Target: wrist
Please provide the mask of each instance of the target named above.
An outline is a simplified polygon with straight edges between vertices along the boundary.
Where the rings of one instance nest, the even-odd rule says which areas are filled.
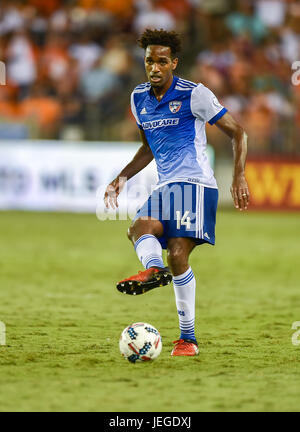
[[[244,171],[240,171],[238,172],[234,172],[233,175],[233,179],[236,179],[245,178],[245,173]]]
[[[123,174],[123,172],[121,173],[116,177],[114,181],[116,181],[120,183],[120,182],[123,183],[124,183],[130,178],[128,174],[124,172]]]

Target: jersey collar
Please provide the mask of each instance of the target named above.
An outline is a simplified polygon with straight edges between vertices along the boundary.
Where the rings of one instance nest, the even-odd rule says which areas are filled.
[[[177,76],[173,76],[173,80],[171,85],[163,96],[161,100],[159,102],[157,99],[153,91],[152,86],[149,93],[152,101],[153,102],[157,105],[158,105],[165,102],[169,96],[170,94],[174,89],[177,82],[179,78]]]

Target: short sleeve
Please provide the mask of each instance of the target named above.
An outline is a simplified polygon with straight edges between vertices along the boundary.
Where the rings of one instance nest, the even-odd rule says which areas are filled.
[[[202,84],[200,84],[193,89],[191,96],[191,110],[193,115],[197,118],[212,125],[224,115],[228,111],[220,103],[214,93]]]
[[[137,114],[134,98],[134,92],[132,92],[131,95],[131,109],[132,113],[135,118],[137,125],[140,128],[138,129],[143,129],[138,117]]]

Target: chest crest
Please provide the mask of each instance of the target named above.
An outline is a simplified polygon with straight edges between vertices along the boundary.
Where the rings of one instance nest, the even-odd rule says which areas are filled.
[[[182,105],[182,102],[180,101],[172,101],[170,102],[169,103],[169,108],[172,113],[177,113],[180,109]]]

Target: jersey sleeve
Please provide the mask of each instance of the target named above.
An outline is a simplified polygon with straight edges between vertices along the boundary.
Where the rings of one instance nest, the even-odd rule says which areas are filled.
[[[136,108],[135,103],[134,96],[134,92],[132,92],[131,95],[131,110],[134,117],[136,121],[137,125],[140,128],[138,129],[143,129],[138,117]]]
[[[212,125],[224,115],[228,110],[222,106],[213,92],[203,85],[199,84],[198,86],[193,89],[191,96],[191,110],[193,115],[197,118]]]

